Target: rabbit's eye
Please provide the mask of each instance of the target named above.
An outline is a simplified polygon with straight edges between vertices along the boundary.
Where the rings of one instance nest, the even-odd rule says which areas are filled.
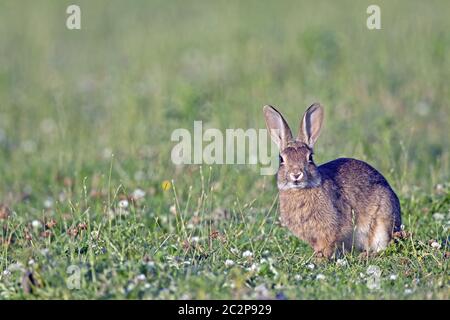
[[[310,154],[308,158],[308,162],[311,163],[313,163],[313,154]]]
[[[280,154],[279,156],[279,161],[280,165],[283,164],[284,164],[284,160],[282,156]]]

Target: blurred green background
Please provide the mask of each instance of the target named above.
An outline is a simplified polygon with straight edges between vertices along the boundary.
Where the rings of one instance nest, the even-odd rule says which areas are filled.
[[[2,1],[0,5],[0,66],[1,192],[39,181],[41,188],[52,172],[86,170],[99,165],[104,148],[111,149],[119,159],[150,173],[153,178],[171,177],[173,170],[170,160],[170,132],[179,127],[192,128],[192,120],[202,120],[214,128],[264,128],[261,106],[270,103],[280,107],[294,128],[303,110],[314,101],[320,101],[326,108],[326,124],[316,152],[319,162],[346,155],[365,159],[387,174],[398,190],[404,184],[432,185],[449,176],[449,132],[450,26],[448,1],[394,1],[381,2],[382,31],[369,31],[366,26],[368,2],[230,1],[193,1],[188,4],[178,1],[79,1],[82,13],[82,30],[72,31],[65,28],[67,1]],[[146,146],[152,158],[140,161],[138,155]],[[239,173],[254,180],[254,173]]]
[[[316,149],[315,161],[320,164],[342,156],[364,159],[383,173],[401,198],[405,223],[423,235],[423,240],[443,233],[431,225],[422,226],[422,205],[414,202],[416,191],[429,196],[449,182],[450,58],[450,1],[375,1],[381,8],[381,30],[368,30],[366,9],[374,1],[86,1],[16,1],[0,0],[0,202],[12,208],[17,224],[20,247],[2,250],[2,266],[34,256],[34,249],[26,247],[26,225],[34,218],[56,218],[61,232],[51,250],[59,253],[61,243],[66,243],[66,226],[59,223],[69,211],[77,222],[86,220],[103,227],[103,216],[113,205],[111,198],[118,194],[125,197],[138,187],[148,194],[141,215],[145,218],[140,240],[131,240],[134,226],[129,224],[128,235],[119,235],[115,240],[137,247],[120,251],[132,261],[137,261],[144,247],[159,248],[171,228],[159,230],[152,223],[159,217],[169,216],[169,207],[178,200],[189,209],[190,185],[199,197],[191,200],[210,215],[218,208],[235,208],[242,201],[250,211],[244,214],[258,227],[276,196],[275,178],[262,176],[251,166],[223,165],[210,168],[195,166],[175,167],[170,160],[170,152],[175,143],[170,141],[172,130],[179,128],[193,129],[193,120],[203,120],[204,127],[227,128],[265,128],[261,107],[266,104],[278,106],[295,130],[303,110],[317,100],[325,106],[325,124]],[[67,30],[66,25],[66,7],[72,4],[81,6],[81,30]],[[179,199],[161,189],[161,182],[174,180]],[[423,204],[426,210],[448,210],[448,195],[436,205]],[[91,199],[96,190],[106,190],[109,198],[98,203]],[[206,179],[215,189],[204,208]],[[280,239],[292,239],[288,232],[274,228]],[[184,241],[181,232],[176,239],[165,254]],[[253,236],[261,235],[259,228],[240,244],[246,247]],[[79,254],[66,262],[94,259]],[[106,267],[116,258],[100,256]],[[49,198],[57,202],[52,209],[45,201]],[[202,293],[193,297],[208,297],[208,290]],[[250,210],[253,203],[260,215]],[[62,296],[53,292],[44,297]],[[92,216],[85,216],[89,205]],[[152,233],[146,241],[149,226]],[[96,289],[85,289],[94,295]],[[449,297],[446,290],[440,297]],[[344,297],[354,293],[345,291]]]
[[[316,151],[318,163],[342,156],[350,156],[367,160],[387,175],[397,190],[413,185],[428,187],[447,179],[449,174],[449,132],[450,26],[448,1],[380,1],[382,30],[369,31],[366,26],[366,9],[371,1],[280,1],[190,1],[77,1],[82,13],[82,30],[72,31],[65,28],[67,1],[1,1],[0,6],[0,190],[1,194],[31,184],[36,188],[51,189],[49,178],[57,172],[68,174],[102,168],[108,171],[110,159],[101,156],[110,149],[124,166],[124,176],[139,170],[146,172],[150,179],[174,178],[170,157],[170,134],[176,128],[192,128],[194,120],[204,120],[206,126],[221,128],[264,128],[261,107],[265,104],[277,105],[285,114],[295,129],[301,113],[314,101],[320,101],[326,107],[326,123]],[[244,170],[234,178],[252,182],[258,177]],[[235,172],[239,169],[228,166],[219,170]]]

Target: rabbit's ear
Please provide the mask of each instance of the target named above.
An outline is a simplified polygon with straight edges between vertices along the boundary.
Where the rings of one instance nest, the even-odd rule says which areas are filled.
[[[287,123],[283,117],[280,112],[278,112],[273,106],[266,105],[263,109],[267,128],[269,131],[272,139],[278,146],[281,151],[287,146],[288,142],[292,140],[292,134],[290,129]]]
[[[320,134],[321,129],[323,121],[324,113],[322,106],[318,103],[315,103],[309,107],[306,111],[301,122],[298,137],[298,139],[306,144],[311,148],[313,148]]]

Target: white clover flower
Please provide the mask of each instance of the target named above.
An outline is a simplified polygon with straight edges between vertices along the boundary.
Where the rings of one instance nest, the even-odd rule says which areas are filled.
[[[146,280],[146,276],[143,274],[139,274],[136,278],[137,281],[144,281]]]
[[[175,205],[171,205],[169,208],[170,213],[174,214],[175,215],[177,214],[177,210]]]
[[[389,279],[392,281],[394,281],[399,277],[395,274],[391,274],[389,277]]]
[[[431,247],[435,249],[439,249],[441,248],[441,244],[435,241],[434,240],[431,244]]]
[[[308,269],[313,270],[315,269],[315,265],[313,263],[309,263],[307,266]]]
[[[368,276],[366,286],[371,290],[379,290],[381,286],[380,283],[380,279],[382,271],[379,267],[374,265],[371,265],[367,268],[366,273]]]
[[[294,276],[294,279],[298,281],[302,280],[304,278],[299,274],[298,274]]]
[[[30,266],[35,264],[35,260],[34,259],[30,259],[28,262],[28,266],[29,264]]]
[[[39,229],[42,225],[42,223],[38,220],[33,220],[31,224],[34,229]]]
[[[7,276],[11,275],[11,271],[7,269],[6,268],[3,272],[4,277],[5,276]]]
[[[49,209],[53,207],[53,199],[50,197],[49,196],[46,200],[45,199],[43,204],[46,209]]]
[[[236,248],[231,248],[230,250],[233,254],[237,255],[239,252],[240,251]]]
[[[226,259],[228,260],[225,260],[225,266],[230,267],[234,265],[236,263],[232,260],[230,259]]]
[[[253,256],[253,253],[251,251],[247,250],[245,251],[244,251],[242,255],[244,258],[251,257]]]
[[[245,270],[253,272],[258,270],[258,265],[254,263],[250,266],[250,267]]]
[[[326,278],[326,276],[322,274],[318,274],[316,277],[316,280],[325,280]]]
[[[409,288],[407,288],[406,290],[405,288],[404,294],[408,295],[413,293],[413,290]]]
[[[132,194],[133,199],[138,200],[142,199],[144,198],[146,194],[144,190],[137,188],[139,189],[135,189]]]
[[[128,200],[124,199],[124,200],[119,201],[119,208],[124,209],[128,208],[129,204]]]
[[[194,243],[198,243],[200,240],[201,239],[197,236],[193,236],[192,238],[191,236],[191,241]]]
[[[379,267],[374,265],[369,265],[366,271],[366,273],[369,275],[380,275],[381,273],[381,271]]]
[[[337,259],[336,264],[338,266],[343,266],[341,267],[347,266],[347,261],[344,259]]]
[[[192,223],[188,223],[186,226],[186,229],[194,229],[194,225]]]
[[[440,221],[444,220],[445,216],[443,213],[440,213],[438,212],[433,214],[433,218],[438,221]]]

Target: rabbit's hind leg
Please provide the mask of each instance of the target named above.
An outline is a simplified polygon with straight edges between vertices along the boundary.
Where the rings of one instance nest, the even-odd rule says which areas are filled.
[[[368,236],[368,240],[369,250],[374,253],[377,253],[386,249],[391,239],[393,230],[394,216],[393,212],[395,209],[390,197],[392,192],[384,187],[376,190],[372,195],[371,204],[368,208],[368,216],[371,218]]]
[[[378,215],[375,219],[370,231],[369,238],[369,244],[371,252],[377,253],[384,250],[388,245],[391,239],[392,222],[390,218],[380,215]]]

